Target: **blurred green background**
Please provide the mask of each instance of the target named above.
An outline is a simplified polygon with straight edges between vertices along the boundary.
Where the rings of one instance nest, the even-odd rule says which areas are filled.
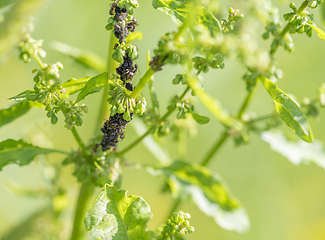
[[[229,141],[214,158],[210,166],[225,179],[233,193],[242,203],[246,209],[251,221],[251,231],[242,235],[223,230],[210,218],[201,213],[193,203],[183,203],[179,209],[192,214],[191,224],[196,228],[195,234],[188,235],[188,239],[257,240],[304,240],[308,239],[325,240],[325,170],[315,165],[295,166],[282,156],[270,150],[269,146],[256,135],[252,135],[250,145],[235,148],[233,142]],[[53,0],[46,3],[36,16],[33,38],[44,40],[44,49],[48,52],[45,62],[52,63],[59,61],[65,66],[60,75],[62,80],[94,75],[94,72],[86,71],[67,57],[61,55],[50,48],[50,43],[54,40],[64,42],[82,49],[89,49],[106,59],[109,34],[104,28],[108,15],[110,1],[64,0]],[[305,35],[294,35],[295,51],[290,54],[280,49],[276,55],[278,66],[284,71],[284,77],[278,84],[283,91],[294,94],[299,102],[305,97],[315,97],[317,88],[324,80],[325,71],[324,67],[325,43],[315,35],[309,40]],[[15,196],[7,187],[8,183],[29,188],[45,187],[43,172],[45,162],[57,162],[59,155],[51,155],[45,160],[40,159],[27,166],[21,167],[14,165],[6,166],[0,174],[0,236],[34,212],[45,204],[45,200]],[[78,147],[72,136],[63,126],[62,117],[57,125],[52,126],[43,109],[33,109],[27,115],[0,129],[0,140],[25,138],[31,135],[43,145],[66,150]],[[125,168],[122,188],[128,190],[128,193],[141,196],[149,203],[154,216],[148,228],[152,230],[164,221],[172,203],[170,195],[161,193],[164,179],[153,177],[143,170]],[[246,71],[233,60],[226,60],[225,70],[212,70],[205,77],[204,87],[212,95],[217,97],[230,112],[236,112],[245,96],[245,84],[241,77]],[[138,30],[143,32],[144,38],[135,42],[138,47],[140,56],[137,62],[140,71],[136,75],[134,83],[146,72],[146,51],[154,49],[161,35],[168,31],[176,30],[176,26],[168,16],[152,8],[150,0],[139,0],[140,7],[134,14],[139,24]],[[11,104],[8,98],[33,87],[31,67],[37,67],[35,62],[26,65],[18,59],[18,51],[14,49],[0,65],[0,108]],[[198,127],[198,135],[190,139],[186,154],[188,161],[199,163],[209,148],[215,142],[223,127],[196,101],[198,112],[211,118],[211,123]],[[181,70],[176,67],[167,66],[155,75],[155,85],[163,114],[171,97],[182,92],[182,86],[172,86],[171,80]],[[84,102],[91,109],[84,119],[84,125],[78,130],[85,142],[91,137],[94,129],[102,126],[94,126],[100,100],[100,95],[92,95]],[[71,175],[73,170],[72,166],[63,168],[60,183],[69,193],[69,206],[74,206],[78,191],[76,179]],[[272,112],[273,102],[264,89],[260,89],[249,110],[261,115]],[[156,160],[141,143],[138,147],[127,153],[126,157],[132,163],[155,163]],[[311,119],[310,123],[316,139],[325,143],[324,112],[321,112],[319,121]],[[119,145],[120,150],[138,137],[130,124],[126,131],[126,139]],[[176,154],[175,142],[169,138],[161,143],[168,148],[172,156]],[[289,10],[287,0],[278,5],[282,14]],[[71,212],[64,216],[71,226]],[[316,23],[323,28],[320,21],[316,10]],[[231,1],[226,1],[225,5],[231,6],[237,8]],[[45,129],[46,135],[40,133],[40,129]],[[263,28],[259,28],[259,34],[263,34]],[[268,47],[269,41],[263,44]]]

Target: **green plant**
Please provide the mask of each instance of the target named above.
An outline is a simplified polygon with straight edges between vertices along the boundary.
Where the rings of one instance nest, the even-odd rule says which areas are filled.
[[[108,7],[110,15],[105,28],[111,32],[106,71],[102,71],[104,63],[93,55],[62,43],[55,43],[54,48],[76,60],[85,67],[99,72],[97,76],[61,81],[59,71],[64,68],[61,63],[49,64],[42,62],[46,55],[42,47],[43,41],[33,39],[29,33],[25,33],[22,39],[12,29],[10,14],[19,14],[20,9],[24,9],[26,1],[2,1],[0,5],[8,11],[2,24],[0,41],[18,45],[21,60],[27,63],[34,59],[40,67],[34,70],[34,87],[9,99],[18,102],[0,111],[0,126],[10,123],[33,108],[44,108],[51,124],[56,124],[63,115],[66,130],[71,131],[79,147],[70,152],[35,146],[21,139],[17,140],[9,139],[0,142],[0,168],[13,163],[23,166],[31,162],[38,155],[56,153],[65,155],[62,165],[74,164],[74,176],[82,183],[76,207],[71,239],[82,239],[86,229],[90,234],[90,239],[184,239],[185,234],[195,231],[188,221],[189,214],[177,211],[182,201],[193,201],[203,213],[211,217],[224,229],[242,232],[249,230],[250,225],[246,210],[231,193],[221,177],[207,166],[217,152],[230,137],[238,145],[249,144],[250,134],[256,133],[273,148],[296,163],[308,159],[323,167],[324,163],[319,158],[307,153],[316,151],[318,143],[312,143],[304,148],[303,141],[311,143],[314,139],[307,117],[317,117],[321,108],[325,106],[325,92],[323,84],[319,89],[319,94],[314,100],[307,99],[300,105],[287,94],[278,88],[275,82],[282,77],[281,70],[276,67],[275,54],[280,46],[289,52],[293,51],[293,41],[290,34],[304,33],[311,38],[314,29],[320,38],[325,39],[325,33],[316,26],[309,8],[324,7],[323,1],[305,1],[297,8],[294,3],[289,4],[292,12],[283,15],[287,25],[282,25],[275,7],[269,1],[266,10],[266,23],[265,32],[261,34],[264,39],[273,38],[269,51],[249,47],[251,39],[246,39],[247,18],[262,22],[262,16],[250,9],[252,3],[243,4],[244,9],[251,13],[249,17],[230,7],[226,19],[219,20],[221,16],[217,1],[182,1],[152,0],[153,7],[171,16],[178,26],[177,31],[164,34],[159,41],[152,58],[147,57],[147,69],[136,86],[132,80],[138,69],[136,62],[139,50],[131,41],[142,38],[142,34],[134,31],[139,23],[134,17],[139,6],[137,0],[115,0]],[[141,197],[127,194],[125,190],[120,190],[122,182],[122,166],[130,165],[125,155],[150,134],[158,138],[173,134],[178,143],[178,156],[172,159],[157,157],[160,162],[147,165],[136,164],[135,168],[145,169],[154,176],[165,177],[164,191],[169,191],[175,200],[167,219],[165,226],[154,231],[147,231],[147,223],[153,217],[148,203]],[[247,94],[237,113],[229,114],[217,99],[204,91],[203,75],[213,69],[223,69],[229,57],[235,57],[246,69],[244,76]],[[222,125],[224,130],[199,165],[184,159],[186,140],[194,121],[198,124],[209,124],[210,119],[197,113],[194,101],[196,97]],[[153,74],[164,70],[165,65],[179,65],[183,71],[170,80],[175,85],[184,84],[183,92],[172,99],[164,115],[160,114],[160,104],[154,87]],[[104,92],[96,124],[97,128],[88,144],[79,136],[77,128],[83,125],[83,115],[88,113],[88,107],[79,103],[92,94]],[[257,116],[245,114],[260,84],[264,86],[276,106],[267,115]],[[117,143],[124,138],[124,128],[137,115],[147,126],[146,132],[128,146],[120,150]],[[65,193],[57,184],[57,177],[49,180],[53,210],[58,216],[64,210],[55,205]],[[281,119],[300,139],[292,140],[279,131],[272,130],[281,125]],[[95,187],[103,188],[89,209]],[[149,88],[149,105],[141,94],[147,84]],[[288,151],[289,147],[302,152],[299,157],[293,157]],[[40,1],[29,1],[30,6],[38,6]],[[169,120],[176,113],[176,121]],[[153,145],[147,144],[148,149],[152,151]],[[61,166],[56,166],[56,171],[60,172]],[[78,94],[74,99],[72,94]]]

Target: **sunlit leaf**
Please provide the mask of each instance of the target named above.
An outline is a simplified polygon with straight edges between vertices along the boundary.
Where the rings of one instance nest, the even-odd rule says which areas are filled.
[[[324,146],[321,141],[317,141],[317,140],[312,143],[307,143],[299,139],[294,140],[290,140],[279,131],[266,131],[268,132],[263,132],[261,136],[262,140],[270,144],[271,149],[279,153],[285,157],[295,165],[303,164],[307,164],[313,161],[317,165],[325,169],[325,150]]]
[[[210,121],[210,120],[211,119],[205,116],[202,116],[192,111],[190,111],[193,118],[198,124],[203,124],[201,125],[206,124]]]
[[[176,0],[152,0],[153,7],[169,15],[176,24],[184,23],[188,12],[194,10],[189,7],[188,1]],[[208,28],[212,37],[215,37],[217,33],[221,32],[221,26],[219,21],[211,12],[207,11],[203,6],[197,5],[193,13],[195,14],[197,23],[203,24],[207,28]]]
[[[31,18],[40,7],[45,0],[17,0],[14,5],[6,15],[4,21],[0,25],[0,56],[15,46],[22,40],[25,33],[31,21]]]
[[[76,101],[75,101],[76,103],[82,100],[87,96],[94,93],[99,92],[103,89],[108,82],[108,73],[106,72],[103,73],[98,75],[94,77],[93,77],[89,80],[88,81],[85,86],[78,95]]]
[[[175,161],[171,165],[148,170],[154,174],[166,175],[170,179],[170,184],[173,194],[182,199],[192,200],[197,205],[199,209],[207,215],[213,217],[217,224],[219,224],[222,228],[239,232],[243,232],[248,230],[250,226],[249,220],[245,210],[241,207],[239,203],[230,193],[221,177],[207,168],[199,165],[187,163],[179,161]]]
[[[239,130],[241,129],[242,125],[240,122],[233,118],[229,116],[223,108],[220,102],[212,97],[203,90],[198,80],[193,75],[189,74],[187,74],[187,80],[188,84],[203,104],[220,122],[234,129]]]
[[[319,37],[324,40],[325,40],[325,33],[319,28],[315,25],[315,23],[308,21],[307,24],[308,25],[313,29],[315,30],[318,36]]]
[[[112,186],[106,184],[104,189],[97,197],[90,210],[86,213],[85,224],[87,231],[91,231],[91,239],[120,240],[149,240],[148,233],[146,229],[148,221],[152,218],[152,214],[149,205],[140,197],[132,195],[127,196],[125,190],[118,191]]]
[[[28,102],[19,102],[2,109],[0,109],[0,127],[11,122],[28,112],[31,107],[30,103]]]
[[[18,140],[18,141],[11,139],[7,139],[7,140],[0,142],[0,171],[5,166],[9,164],[17,164],[20,166],[26,165],[30,163],[36,156],[41,154],[56,153],[65,153],[63,152],[58,150],[41,148],[27,143],[22,140]]]
[[[275,102],[275,106],[281,120],[286,123],[286,125],[293,129],[297,135],[299,137],[303,140],[307,142],[313,142],[313,135],[309,125],[306,118],[302,112],[297,104],[285,93],[276,86],[272,81],[268,79],[263,76],[259,76],[264,85],[266,89]]]
[[[70,57],[83,66],[94,70],[98,72],[102,72],[106,70],[106,65],[105,60],[93,52],[92,52],[88,50],[82,50],[78,48],[68,45],[68,44],[56,41],[51,42],[51,47],[62,54]]]
[[[91,77],[84,77],[86,78],[76,79],[71,79],[59,85],[60,86],[62,87],[63,91],[60,92],[62,92],[60,95],[61,99],[67,98],[69,96],[76,93],[84,88],[89,79],[91,79]]]

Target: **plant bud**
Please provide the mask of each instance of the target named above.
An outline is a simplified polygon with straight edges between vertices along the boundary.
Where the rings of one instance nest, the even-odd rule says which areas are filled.
[[[57,123],[58,121],[58,120],[57,116],[53,114],[51,118],[51,124],[53,124],[53,125]]]

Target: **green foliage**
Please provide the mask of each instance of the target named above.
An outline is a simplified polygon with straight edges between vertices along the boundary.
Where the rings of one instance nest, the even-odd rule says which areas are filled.
[[[117,191],[114,187],[107,184],[102,192],[97,197],[91,208],[87,213],[85,220],[86,229],[91,232],[91,239],[101,239],[132,240],[136,240],[140,239],[149,240],[148,232],[146,229],[148,221],[152,218],[152,214],[149,205],[140,197],[132,195],[127,196],[125,189]]]
[[[306,118],[296,103],[286,94],[277,87],[273,82],[266,78],[260,75],[260,79],[263,83],[266,89],[274,101],[276,109],[279,114],[279,116],[286,124],[288,126],[294,130],[298,137],[307,142],[313,142],[313,135],[309,125]]]
[[[108,82],[108,73],[106,72],[103,73],[98,75],[88,80],[86,84],[82,90],[79,93],[75,101],[75,103],[76,103],[84,99],[87,95],[95,93],[100,92]]]
[[[31,107],[30,103],[28,102],[22,102],[14,104],[2,109],[0,109],[0,127],[13,121],[23,115],[27,113]]]
[[[24,140],[19,140],[7,139],[7,140],[0,142],[0,171],[5,166],[9,164],[18,164],[19,166],[23,166],[29,164],[36,156],[41,154],[58,153],[65,153],[59,150],[40,148],[41,147],[34,146],[23,141]]]
[[[213,217],[216,222],[222,227],[229,230],[234,230],[240,232],[248,231],[250,225],[245,210],[241,207],[239,203],[231,194],[223,181],[219,175],[205,167],[180,161],[175,161],[168,166],[154,168],[154,174],[165,175],[169,180],[170,187],[174,196],[181,199],[192,200],[198,207],[202,211],[207,215]]]

